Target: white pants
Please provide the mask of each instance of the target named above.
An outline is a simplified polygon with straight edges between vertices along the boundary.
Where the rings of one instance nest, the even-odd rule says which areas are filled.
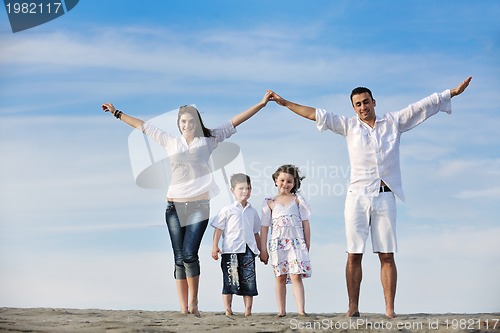
[[[381,192],[377,196],[372,197],[365,193],[359,193],[349,190],[347,194],[345,206],[345,220],[347,244],[347,253],[364,253],[368,235],[371,228],[371,236],[373,252],[378,253],[393,253],[397,252],[396,226],[396,217],[397,213],[395,195],[391,192]]]

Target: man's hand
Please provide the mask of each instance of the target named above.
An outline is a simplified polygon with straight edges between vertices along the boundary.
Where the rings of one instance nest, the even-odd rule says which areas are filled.
[[[467,79],[463,81],[460,85],[455,88],[450,90],[451,94],[451,98],[452,97],[459,95],[465,91],[472,79],[472,77],[468,77]]]
[[[285,99],[280,96],[273,91],[269,90],[268,91],[270,94],[271,92],[270,100],[274,101],[278,104],[282,106],[285,106]]]

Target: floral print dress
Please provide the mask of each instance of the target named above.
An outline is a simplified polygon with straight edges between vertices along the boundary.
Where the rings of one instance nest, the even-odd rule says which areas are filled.
[[[284,206],[275,202],[273,210],[269,208],[268,201],[274,201],[274,199],[265,199],[263,205],[261,222],[263,226],[270,226],[271,234],[268,244],[270,262],[273,268],[275,276],[287,275],[286,283],[291,283],[290,274],[302,274],[303,279],[311,276],[312,270],[309,255],[305,241],[302,221],[310,219],[310,209],[303,197],[297,194],[296,199],[285,205]]]

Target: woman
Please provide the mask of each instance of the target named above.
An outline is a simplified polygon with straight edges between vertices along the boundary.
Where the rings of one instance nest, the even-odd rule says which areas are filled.
[[[197,109],[192,106],[182,106],[179,110],[177,123],[181,136],[174,136],[141,120],[128,115],[117,109],[110,103],[103,104],[102,109],[113,114],[116,118],[140,130],[166,149],[171,165],[172,175],[167,194],[166,223],[168,228],[174,254],[175,267],[174,274],[182,314],[190,313],[199,317],[198,302],[198,291],[200,271],[198,252],[203,235],[207,227],[210,213],[209,200],[219,192],[213,178],[209,163],[210,154],[216,148],[218,143],[228,138],[236,132],[236,127],[254,115],[267,104],[271,96],[271,92],[267,92],[261,101],[249,109],[235,116],[231,120],[219,127],[211,130],[206,128]]]

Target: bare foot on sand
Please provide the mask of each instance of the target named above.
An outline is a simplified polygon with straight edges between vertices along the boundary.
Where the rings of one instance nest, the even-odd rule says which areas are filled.
[[[349,311],[346,313],[346,317],[349,318],[353,318],[353,317],[355,318],[360,317],[360,314],[358,310],[353,310],[355,311]]]

